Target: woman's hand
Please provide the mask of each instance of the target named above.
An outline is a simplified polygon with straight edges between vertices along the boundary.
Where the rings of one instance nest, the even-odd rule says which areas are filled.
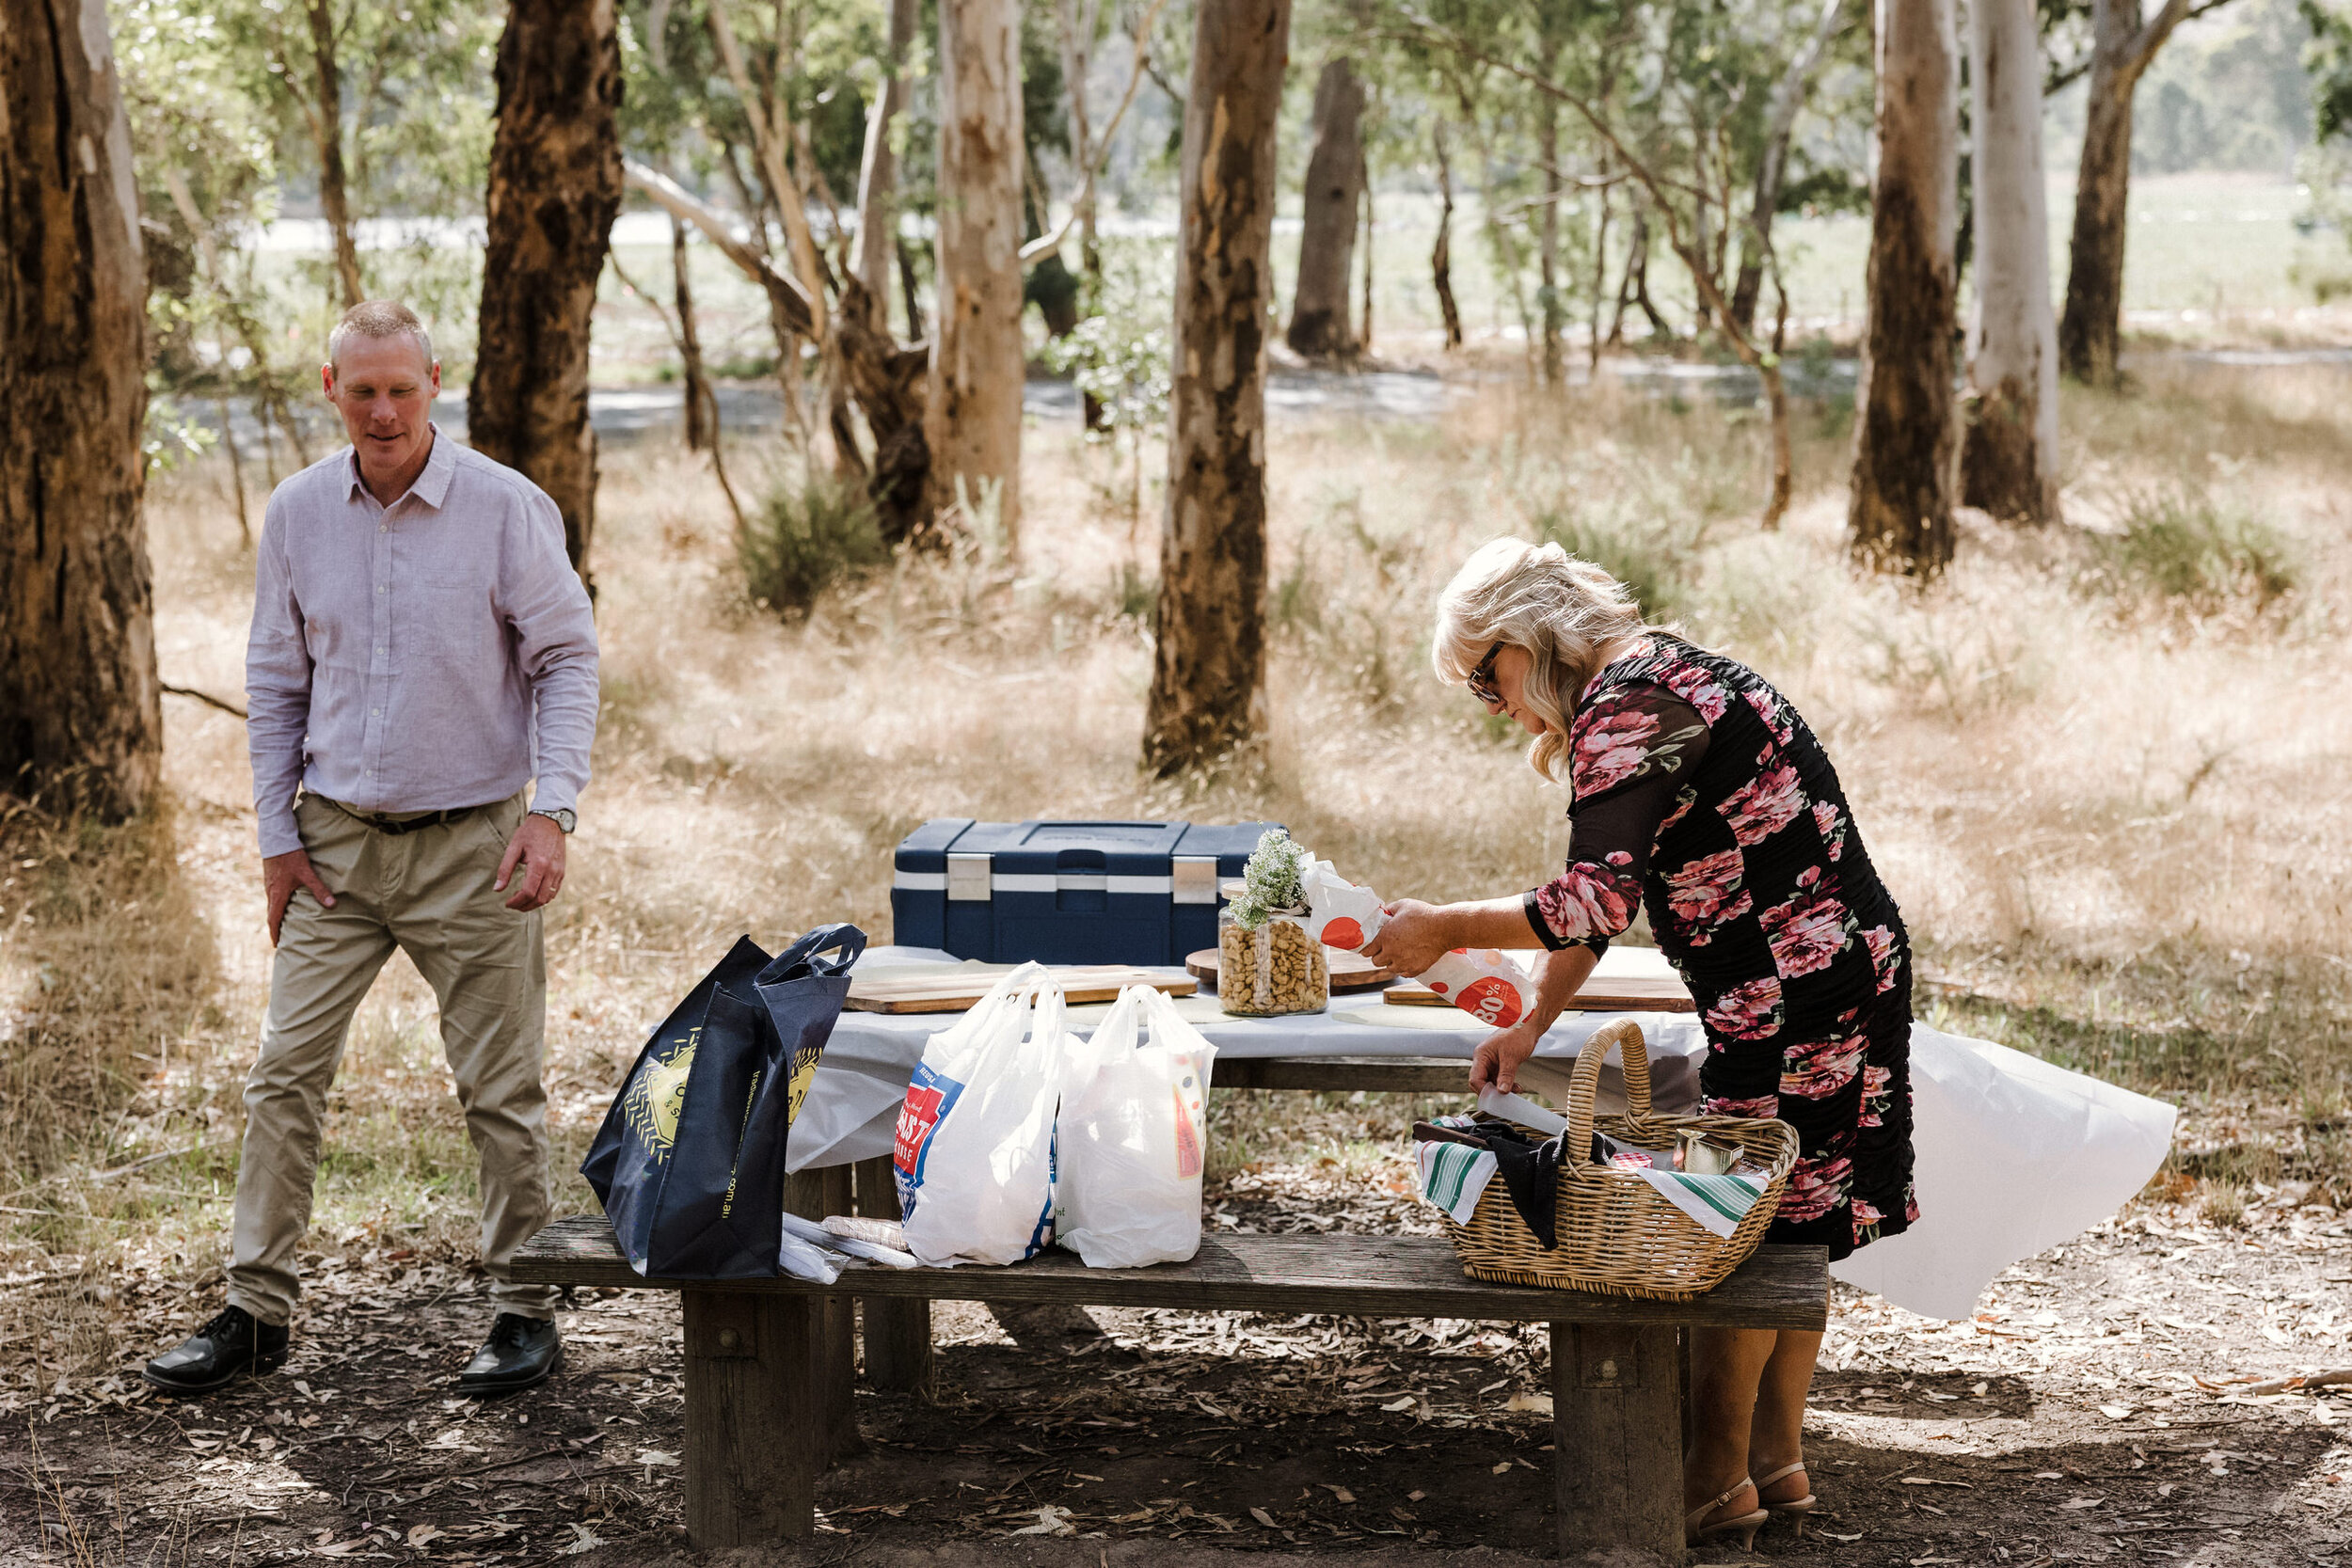
[[[1534,1055],[1544,1031],[1532,1017],[1488,1037],[1477,1049],[1471,1064],[1469,1083],[1473,1094],[1492,1085],[1504,1094],[1517,1092],[1516,1073],[1518,1068]]]
[[[1364,957],[1402,976],[1419,975],[1431,968],[1455,945],[1449,911],[1419,900],[1404,899],[1385,904],[1383,923],[1375,936],[1360,949]]]

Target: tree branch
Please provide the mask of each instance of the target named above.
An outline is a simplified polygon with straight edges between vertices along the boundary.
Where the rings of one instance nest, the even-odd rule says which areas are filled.
[[[820,312],[807,291],[733,232],[723,214],[706,205],[661,171],[629,157],[624,159],[625,185],[647,197],[671,214],[698,228],[735,265],[765,289],[792,330],[806,338],[819,338]]]

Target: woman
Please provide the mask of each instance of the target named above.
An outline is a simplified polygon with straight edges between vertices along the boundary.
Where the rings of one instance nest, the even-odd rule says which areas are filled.
[[[1572,791],[1570,851],[1564,874],[1524,895],[1450,907],[1400,901],[1365,954],[1402,974],[1421,973],[1454,946],[1526,947],[1531,933],[1547,950],[1533,1014],[1481,1044],[1470,1085],[1515,1088],[1516,1071],[1642,904],[1660,945],[1692,988],[1710,1048],[1699,1078],[1708,1113],[1786,1119],[1800,1132],[1801,1153],[1768,1240],[1826,1245],[1834,1260],[1916,1218],[1912,1190],[1909,952],[1903,923],[1865,852],[1831,764],[1803,719],[1763,678],[1737,662],[1644,624],[1622,584],[1554,546],[1499,539],[1475,552],[1441,595],[1433,657],[1438,674],[1532,732],[1531,764]],[[1697,1329],[1692,1335],[1693,1434],[1684,1471],[1690,1541],[1755,1533],[1772,1513],[1799,1514],[1815,1507],[1803,1460],[1800,1427],[1820,1333]]]

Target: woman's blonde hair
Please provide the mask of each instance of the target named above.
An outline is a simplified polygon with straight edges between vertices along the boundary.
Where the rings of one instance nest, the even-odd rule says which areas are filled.
[[[1629,591],[1605,569],[1571,555],[1557,544],[1535,545],[1518,538],[1498,538],[1475,550],[1439,595],[1432,657],[1438,677],[1448,685],[1462,685],[1497,641],[1528,650],[1534,660],[1524,686],[1523,705],[1544,721],[1548,729],[1528,748],[1531,766],[1554,783],[1566,780],[1566,731],[1585,688],[1601,668],[1601,652],[1626,637],[1649,630]]]

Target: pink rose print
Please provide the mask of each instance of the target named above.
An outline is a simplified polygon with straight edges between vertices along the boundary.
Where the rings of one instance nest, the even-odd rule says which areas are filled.
[[[1877,1066],[1865,1066],[1863,1069],[1864,1086],[1862,1106],[1858,1125],[1862,1127],[1879,1127],[1883,1125],[1883,1114],[1891,1102],[1892,1069]]]
[[[1893,989],[1898,979],[1899,959],[1895,951],[1895,938],[1890,928],[1883,925],[1862,930],[1861,935],[1870,953],[1877,977],[1876,991],[1882,994]]]
[[[1679,822],[1696,802],[1697,795],[1695,786],[1686,785],[1677,793],[1674,807],[1661,822],[1659,832],[1662,832]]]
[[[1816,1100],[1826,1099],[1851,1084],[1863,1060],[1867,1037],[1857,1035],[1842,1038],[1807,1042],[1789,1048],[1784,1054],[1780,1094]]]
[[[1740,850],[1730,849],[1692,862],[1664,877],[1668,902],[1673,916],[1692,946],[1708,945],[1713,927],[1747,914],[1753,907],[1752,897],[1742,885],[1743,863]]]
[[[1802,890],[1785,903],[1763,910],[1758,918],[1773,954],[1776,968],[1782,979],[1792,978],[1826,968],[1846,943],[1856,924],[1841,901],[1833,895],[1809,891],[1819,868],[1812,868],[1800,880]]]
[[[1759,687],[1744,692],[1745,699],[1757,713],[1772,735],[1783,745],[1790,743],[1794,733],[1786,705],[1770,689]]]
[[[1835,801],[1817,801],[1812,809],[1815,824],[1822,841],[1827,858],[1834,863],[1841,859],[1847,834],[1845,819]]]
[[[1916,1203],[1915,1187],[1907,1182],[1905,1192],[1904,1211],[1907,1223],[1915,1223],[1919,1217],[1919,1211]]]
[[[1721,720],[1729,705],[1729,691],[1703,669],[1695,665],[1680,664],[1663,673],[1659,681],[1694,709],[1710,727]]]
[[[1629,926],[1640,891],[1638,879],[1586,863],[1570,864],[1562,876],[1535,890],[1536,906],[1555,938],[1569,943],[1598,936],[1614,936]]]
[[[1778,976],[1770,976],[1740,985],[1722,994],[1703,1016],[1708,1031],[1737,1039],[1761,1039],[1778,1033],[1784,1022],[1783,995]]]
[[[1851,1199],[1854,1243],[1858,1246],[1876,1240],[1884,1216],[1875,1207],[1859,1197]]]
[[[1719,808],[1740,846],[1752,847],[1790,823],[1807,808],[1795,768],[1785,762],[1763,767],[1756,777],[1734,791]]]
[[[1660,732],[1661,724],[1655,714],[1638,710],[1605,712],[1578,730],[1571,773],[1575,793],[1581,798],[1596,794],[1638,774],[1649,753],[1647,743]]]
[[[1851,1161],[1843,1157],[1827,1161],[1798,1161],[1789,1177],[1777,1215],[1780,1220],[1802,1222],[1821,1218],[1846,1200],[1851,1183]]]
[[[1763,1096],[1750,1099],[1708,1098],[1704,1101],[1704,1114],[1763,1119],[1774,1118],[1778,1113],[1778,1101],[1775,1096]]]

